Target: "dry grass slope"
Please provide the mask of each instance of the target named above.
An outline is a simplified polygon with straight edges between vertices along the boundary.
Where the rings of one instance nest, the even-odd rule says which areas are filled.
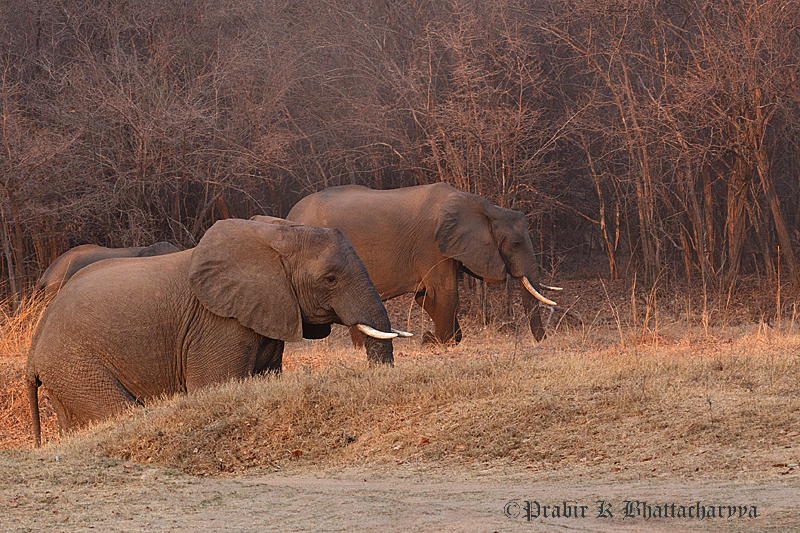
[[[758,476],[798,461],[795,445],[800,422],[798,340],[743,337],[729,343],[679,344],[659,347],[641,346],[622,351],[616,346],[590,348],[561,337],[560,347],[522,350],[512,359],[513,339],[493,336],[438,356],[402,359],[396,368],[371,368],[357,360],[315,370],[285,372],[284,376],[256,378],[166,400],[58,444],[57,448],[170,466],[191,473],[213,474],[259,468],[278,469],[289,463],[340,466],[351,462],[389,464],[405,461],[421,461],[445,465],[449,463],[514,462],[522,468],[587,472],[618,472],[632,476]]]
[[[679,328],[644,338],[636,332],[621,343],[616,325],[558,331],[542,344],[533,345],[528,333],[518,336],[473,328],[459,347],[435,350],[421,349],[416,340],[398,344],[396,368],[368,367],[361,351],[351,348],[342,329],[329,340],[288,345],[284,374],[278,377],[258,377],[160,401],[65,439],[57,440],[53,414],[46,415],[44,454],[100,455],[140,463],[160,464],[194,474],[219,474],[260,469],[275,470],[296,466],[391,465],[404,462],[435,465],[504,463],[553,475],[613,474],[619,478],[664,477],[758,478],[797,473],[800,420],[800,338],[761,328],[730,328],[705,335]],[[31,444],[27,411],[21,380],[26,338],[21,338],[2,358],[4,447],[26,448]],[[27,324],[36,323],[32,313]]]

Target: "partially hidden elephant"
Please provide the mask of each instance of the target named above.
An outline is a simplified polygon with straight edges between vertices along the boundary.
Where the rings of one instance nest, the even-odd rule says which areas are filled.
[[[110,248],[91,244],[77,246],[63,253],[52,262],[37,282],[37,290],[41,290],[47,298],[52,298],[71,277],[83,268],[91,264],[102,260],[115,258],[146,257],[169,254],[179,252],[180,249],[168,242],[163,241],[144,247]]]
[[[531,331],[536,340],[543,340],[545,333],[537,302],[552,306],[556,303],[538,293],[536,286],[554,290],[560,289],[539,284],[540,274],[525,216],[522,212],[498,207],[480,196],[462,192],[444,182],[390,190],[375,190],[355,185],[333,187],[303,198],[289,212],[287,219],[299,223],[339,229],[350,241],[366,267],[375,287],[384,301],[410,292],[434,321],[435,333],[424,332],[423,343],[458,343],[463,335],[457,319],[459,270],[491,283],[504,283],[508,275],[520,280],[526,290],[522,291],[523,305],[528,316]]]
[[[215,222],[194,249],[156,257],[112,259],[85,267],[66,284],[43,313],[29,349],[25,378],[37,447],[41,441],[37,387],[45,386],[55,408],[61,432],[102,419],[158,396],[192,391],[225,380],[281,370],[284,342],[302,340],[307,329],[313,339],[329,334],[331,322],[357,327],[366,334],[388,339],[395,337],[385,307],[351,244],[338,230],[233,219]],[[392,362],[390,351],[380,362]]]

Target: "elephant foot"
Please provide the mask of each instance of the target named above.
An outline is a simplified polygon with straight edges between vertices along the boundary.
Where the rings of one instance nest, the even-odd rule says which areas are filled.
[[[429,331],[424,331],[422,338],[422,346],[438,346],[440,343],[433,333]]]
[[[443,342],[438,339],[433,332],[427,331],[424,332],[422,338],[422,346],[454,346],[460,342],[462,338],[460,329],[453,338],[446,342]]]

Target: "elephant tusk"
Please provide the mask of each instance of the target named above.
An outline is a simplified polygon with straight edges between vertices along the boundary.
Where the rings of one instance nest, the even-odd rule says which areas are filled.
[[[391,328],[392,332],[397,334],[399,337],[403,337],[408,338],[406,337],[411,337],[414,335],[411,333],[407,332],[395,329],[396,328]]]
[[[554,291],[562,291],[563,289],[562,287],[550,286],[540,283],[539,284],[539,285],[542,289]]]
[[[399,333],[393,333],[383,332],[371,327],[364,324],[357,324],[357,328],[362,332],[367,335],[374,338],[381,339],[391,339],[397,337]]]
[[[523,276],[522,281],[523,286],[535,297],[542,302],[547,305],[552,306],[557,306],[556,302],[546,298],[539,293],[533,286],[528,279],[528,278]]]

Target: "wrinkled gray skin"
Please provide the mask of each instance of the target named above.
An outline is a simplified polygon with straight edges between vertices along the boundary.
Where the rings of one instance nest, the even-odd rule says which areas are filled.
[[[88,265],[105,259],[133,257],[147,257],[170,254],[181,250],[168,242],[159,242],[146,247],[108,248],[91,244],[78,246],[71,249],[62,254],[51,263],[37,283],[37,289],[43,290],[46,297],[50,298],[54,296],[69,279],[80,270]]]
[[[363,324],[386,333],[392,331],[387,313],[364,267],[347,239],[337,230],[230,219],[220,221],[207,231],[196,248],[164,256],[105,260],[84,268],[65,285],[46,309],[35,332],[28,355],[26,381],[37,446],[40,442],[38,386],[44,384],[54,405],[62,432],[109,416],[158,396],[191,391],[227,380],[281,369],[284,342],[301,340],[306,325],[318,336],[330,330],[330,323]]]
[[[367,359],[371,362],[380,362],[393,364],[393,345],[391,341],[379,341],[376,339],[368,338],[366,343],[367,347]],[[250,220],[273,224],[277,224],[293,226],[301,226],[301,224],[284,219],[263,215],[254,215]],[[304,323],[304,338],[311,339],[318,339],[327,337],[330,333],[330,327],[326,330],[321,332]],[[364,343],[362,335],[360,331],[353,327],[351,330],[351,335],[358,339],[360,343]]]
[[[539,283],[540,275],[524,213],[501,208],[476,195],[461,192],[445,183],[390,190],[378,190],[352,185],[330,188],[304,198],[292,208],[286,219],[299,223],[339,229],[350,241],[366,267],[381,298],[385,300],[407,293],[415,293],[417,301],[433,319],[436,334],[424,333],[423,342],[452,343],[461,341],[462,334],[456,315],[458,304],[458,269],[490,282],[505,282],[507,273],[516,278],[526,277],[535,286]],[[537,301],[523,288],[523,305],[529,317],[531,331],[538,341],[545,336]],[[367,344],[392,342],[367,339]]]

